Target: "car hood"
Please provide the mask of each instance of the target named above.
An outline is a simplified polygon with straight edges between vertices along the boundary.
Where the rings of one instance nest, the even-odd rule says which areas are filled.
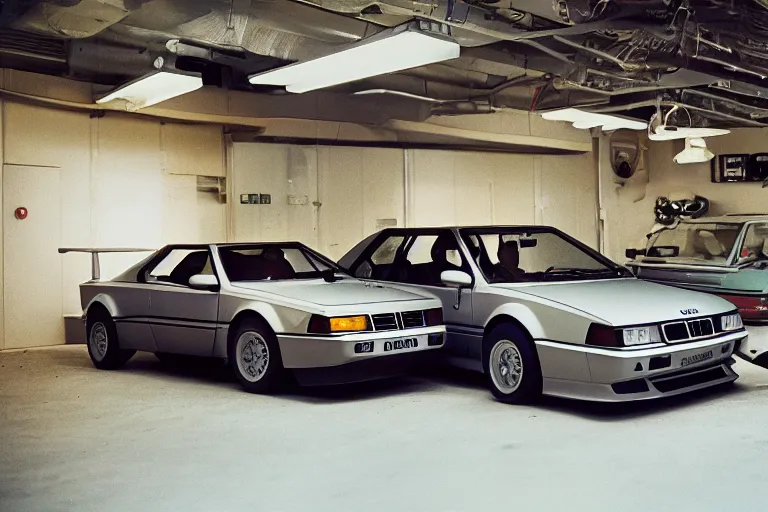
[[[717,314],[735,310],[734,306],[729,302],[716,296],[630,278],[593,281],[576,281],[527,285],[492,285],[497,288],[509,289],[572,307],[601,319],[608,324],[618,326],[650,323]]]
[[[307,302],[322,306],[342,306],[360,304],[396,302],[419,300],[431,300],[426,296],[348,278],[329,283],[322,279],[278,281],[236,282],[231,285],[239,289],[264,292],[292,300]]]

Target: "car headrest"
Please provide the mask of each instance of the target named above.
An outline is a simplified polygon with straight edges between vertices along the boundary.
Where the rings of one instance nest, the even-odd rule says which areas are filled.
[[[701,230],[703,231],[699,231],[699,236],[702,241],[707,252],[713,257],[722,256],[726,249],[723,246],[711,231]]]
[[[456,242],[452,235],[440,234],[433,244],[430,253],[433,261],[438,262],[447,261],[447,251],[459,249]]]

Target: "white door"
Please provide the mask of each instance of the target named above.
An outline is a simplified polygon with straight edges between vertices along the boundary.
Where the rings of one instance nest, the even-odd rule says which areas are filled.
[[[62,259],[57,252],[61,238],[60,183],[60,172],[58,168],[51,168],[5,165],[3,169],[3,219],[4,333],[5,349],[60,344],[64,343],[64,323],[62,313]],[[20,207],[25,208],[28,213],[25,219],[16,219],[15,210]]]

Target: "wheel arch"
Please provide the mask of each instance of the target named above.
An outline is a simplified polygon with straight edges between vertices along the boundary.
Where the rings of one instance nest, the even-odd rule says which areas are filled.
[[[229,345],[235,332],[239,324],[245,320],[251,318],[264,323],[274,333],[278,332],[282,323],[276,311],[268,305],[264,304],[248,304],[238,309],[233,315],[226,330],[217,331],[217,335],[214,344],[214,349],[213,353],[214,357],[227,358],[229,353]]]
[[[105,310],[112,318],[118,316],[118,308],[116,303],[113,298],[106,294],[101,293],[93,297],[87,305],[84,312],[86,317],[93,311],[100,309]]]
[[[489,317],[485,324],[483,335],[482,358],[482,367],[484,374],[488,372],[487,364],[490,348],[488,341],[490,333],[500,325],[509,324],[520,330],[525,337],[538,360],[538,351],[536,346],[535,339],[542,336],[543,330],[538,318],[530,309],[523,305],[519,304],[504,304],[495,310]]]
[[[508,303],[500,306],[489,315],[484,325],[484,339],[494,328],[503,323],[507,322],[517,326],[525,333],[529,336],[530,341],[543,337],[544,329],[538,317],[531,309],[524,305],[518,303],[512,304]]]

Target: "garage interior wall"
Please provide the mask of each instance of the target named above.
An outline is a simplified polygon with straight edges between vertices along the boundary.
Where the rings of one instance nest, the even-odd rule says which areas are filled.
[[[605,160],[608,151],[603,137],[600,144],[601,167],[608,172],[601,172],[601,180],[606,190],[603,207],[609,224],[608,244],[605,249],[606,255],[618,261],[625,261],[624,251],[627,247],[645,247],[645,236],[654,225],[653,206],[657,197],[676,193],[695,194],[708,198],[711,203],[708,215],[712,216],[730,213],[768,213],[768,189],[762,188],[760,183],[711,183],[711,163],[677,165],[672,158],[685,147],[683,141],[646,142],[645,160],[647,169],[647,180],[644,173],[638,173],[621,188],[613,183],[610,174],[610,162]],[[708,147],[715,155],[737,153],[755,153],[767,151],[768,129],[754,128],[733,129],[731,134],[706,139]]]
[[[126,247],[157,248],[167,243],[184,242],[222,241],[226,239],[226,208],[212,192],[198,192],[198,176],[224,177],[225,171],[222,131],[221,126],[162,123],[158,120],[115,115],[92,117],[86,114],[10,102],[3,104],[3,325],[0,349],[64,343],[63,315],[81,313],[77,285],[90,278],[90,257],[86,254],[57,254],[57,247]],[[147,254],[101,255],[102,277],[111,277]],[[21,221],[13,215],[17,207],[28,208],[28,217]]]
[[[509,224],[546,224],[555,225],[593,247],[597,247],[597,175],[592,154],[573,156],[539,156],[458,151],[311,146],[253,143],[234,143],[231,171],[233,239],[238,241],[255,240],[300,240],[335,259],[339,258],[364,237],[386,227]],[[241,204],[239,197],[244,194],[270,194],[272,204]]]

